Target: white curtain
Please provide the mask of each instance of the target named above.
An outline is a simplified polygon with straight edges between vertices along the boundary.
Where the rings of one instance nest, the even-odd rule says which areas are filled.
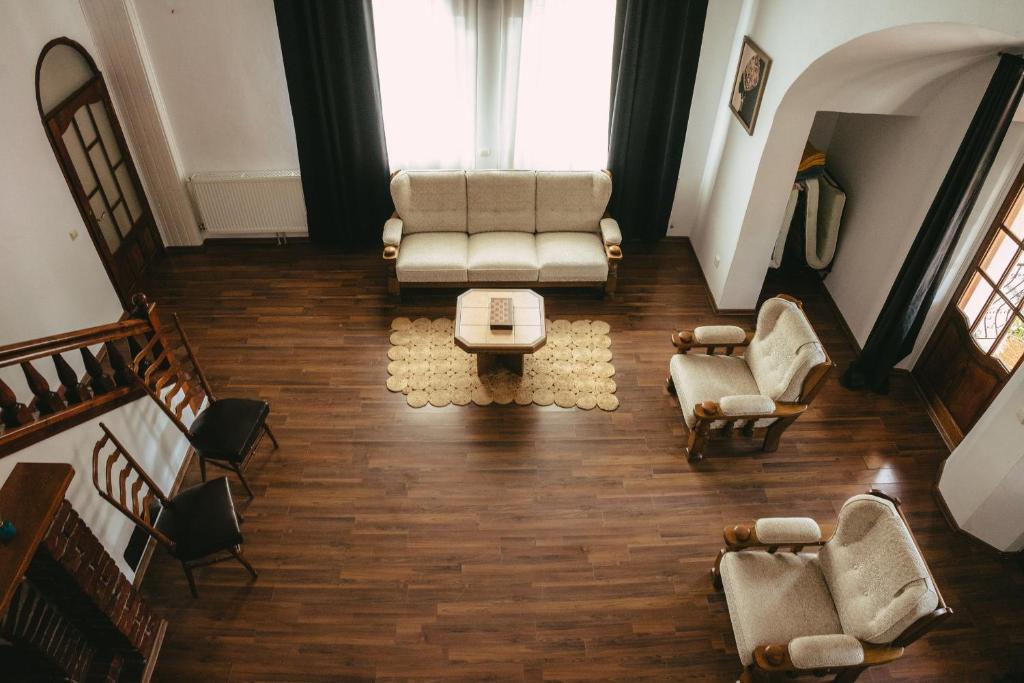
[[[514,158],[516,168],[572,170],[605,168],[608,155],[608,130],[615,7],[615,0],[526,0],[519,70]]]
[[[592,169],[607,165],[607,137],[615,0],[373,0],[374,20],[386,139],[391,168],[513,168]]]
[[[373,0],[374,27],[386,142],[391,168],[473,168],[475,156],[476,49],[476,0]]]

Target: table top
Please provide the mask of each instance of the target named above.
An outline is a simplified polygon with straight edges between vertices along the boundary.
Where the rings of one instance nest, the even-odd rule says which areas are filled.
[[[469,352],[512,353],[533,353],[545,345],[546,339],[544,301],[542,296],[529,289],[471,289],[458,296],[455,324],[455,343],[461,348]],[[513,310],[513,329],[491,329],[489,322],[489,304],[491,298],[511,298]]]

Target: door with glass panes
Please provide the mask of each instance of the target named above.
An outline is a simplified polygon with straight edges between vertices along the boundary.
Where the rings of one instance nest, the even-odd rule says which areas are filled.
[[[44,47],[37,70],[37,94],[41,116],[57,158],[101,259],[122,302],[127,308],[133,294],[139,291],[142,278],[151,262],[163,254],[163,247],[149,206],[102,77],[91,58],[80,45],[68,39],[57,39]]]
[[[925,393],[949,441],[958,444],[1020,365],[1024,353],[1024,178],[1023,168],[1000,209],[987,237],[914,369],[914,374]]]

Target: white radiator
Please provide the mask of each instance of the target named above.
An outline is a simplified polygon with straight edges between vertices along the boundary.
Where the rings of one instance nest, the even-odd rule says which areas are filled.
[[[281,236],[307,233],[306,214],[299,171],[260,171],[256,172],[210,172],[193,174],[188,181],[191,196],[199,218],[201,227],[209,237],[259,235],[271,234]]]

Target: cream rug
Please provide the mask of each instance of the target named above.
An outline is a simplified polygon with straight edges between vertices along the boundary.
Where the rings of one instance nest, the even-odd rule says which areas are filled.
[[[477,374],[475,354],[467,353],[455,345],[452,319],[442,318],[433,320],[396,318],[391,327],[387,386],[390,391],[404,394],[411,407],[477,404],[557,405],[564,408],[615,410],[618,406],[608,324],[602,321],[579,320],[571,322],[565,320],[547,321],[547,344],[536,353],[524,356],[523,377],[501,368],[480,378]]]

